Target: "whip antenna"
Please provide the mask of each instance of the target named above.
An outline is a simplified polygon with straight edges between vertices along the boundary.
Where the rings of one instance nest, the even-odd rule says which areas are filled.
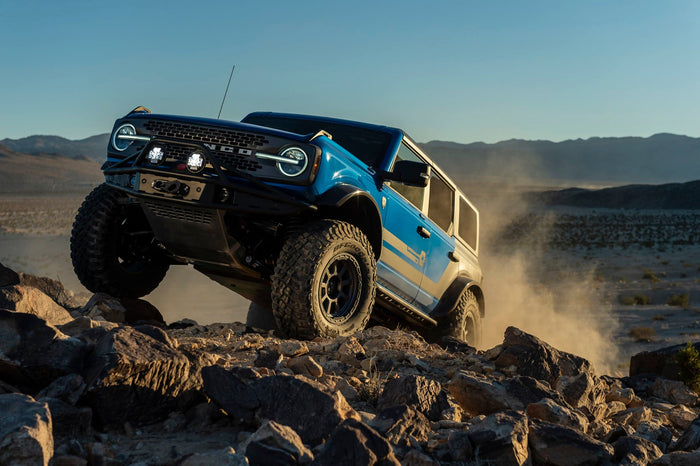
[[[234,64],[231,71],[228,82],[226,88],[224,96],[222,100],[221,106],[218,114],[217,119],[220,119],[220,117],[223,107],[227,94],[230,84],[233,73],[236,65]]]

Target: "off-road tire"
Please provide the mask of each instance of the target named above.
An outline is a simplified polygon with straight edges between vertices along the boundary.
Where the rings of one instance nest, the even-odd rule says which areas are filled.
[[[116,297],[128,297],[137,298],[146,295],[155,289],[163,279],[169,267],[169,263],[155,252],[136,261],[130,262],[123,259],[126,254],[124,243],[125,239],[120,237],[123,226],[128,220],[130,215],[135,218],[134,214],[143,215],[140,206],[135,205],[128,207],[118,201],[125,196],[120,192],[104,183],[94,189],[81,205],[73,225],[70,244],[72,261],[75,272],[81,283],[92,292],[103,292]],[[143,222],[145,218],[138,218]]]
[[[467,343],[472,346],[477,347],[481,344],[482,333],[481,320],[478,300],[471,290],[465,289],[460,296],[457,304],[454,310],[448,314],[442,327],[442,335],[454,337]]]
[[[348,223],[335,220],[321,220],[306,225],[303,230],[293,234],[285,241],[275,267],[272,283],[272,309],[280,336],[308,339],[349,335],[363,329],[369,319],[375,301],[376,261],[369,241],[360,229]],[[326,298],[332,294],[332,289],[341,290],[341,284],[350,281],[350,285],[354,284],[356,294],[351,299],[337,298],[338,317],[327,311],[333,307]],[[334,273],[347,279],[330,282]],[[346,292],[342,290],[342,296],[347,296]]]

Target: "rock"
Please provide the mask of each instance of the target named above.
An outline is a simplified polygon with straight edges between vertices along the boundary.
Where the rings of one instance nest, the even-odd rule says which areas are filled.
[[[597,386],[597,380],[589,374],[584,372],[575,376],[563,376],[558,379],[555,386],[557,390],[571,406],[576,408],[581,407],[591,408],[596,405],[605,401],[605,397],[603,389]]]
[[[306,343],[296,340],[284,340],[278,344],[276,349],[285,356],[290,358],[294,357],[298,357],[306,354],[310,351]]]
[[[479,461],[488,464],[515,464],[520,465],[529,464],[528,437],[528,420],[523,412],[507,411],[489,415],[482,420],[470,425],[467,432],[474,450],[478,452]]]
[[[314,465],[353,466],[357,465],[398,466],[401,465],[394,454],[391,446],[388,441],[367,425],[355,419],[346,419],[332,433],[313,463]]]
[[[527,405],[545,398],[551,398],[560,404],[565,404],[560,395],[532,377],[514,377],[506,380],[502,383],[471,373],[460,371],[452,378],[448,385],[449,390],[462,409],[473,416],[507,410],[524,410]]]
[[[275,369],[282,361],[282,355],[279,351],[275,350],[267,349],[263,348],[258,351],[257,357],[253,363],[255,367],[264,367],[270,369]]]
[[[287,360],[286,367],[290,368],[294,373],[309,376],[315,378],[320,378],[323,374],[323,368],[309,355],[298,357],[294,357]]]
[[[627,409],[626,405],[622,402],[618,401],[612,401],[607,403],[607,407],[605,411],[604,417],[607,418],[611,417],[614,415]]]
[[[669,380],[659,376],[648,389],[648,394],[662,399],[674,404],[679,404],[689,406],[697,406],[699,398],[697,394],[696,394],[682,382],[677,380]]]
[[[65,324],[59,326],[60,330],[67,335],[77,337],[82,339],[87,330],[96,329],[105,330],[99,335],[101,336],[108,331],[118,327],[118,324],[102,320],[94,320],[85,316],[80,316]],[[93,337],[93,342],[96,342]]]
[[[120,327],[109,332],[98,342],[90,359],[84,375],[88,386],[84,399],[85,403],[93,408],[96,419],[104,425],[121,425],[127,421],[138,423],[143,422],[156,422],[163,419],[180,405],[190,401],[194,391],[199,388],[199,382],[187,357],[180,352],[130,327]]]
[[[47,277],[40,277],[20,272],[19,275],[20,285],[36,288],[51,298],[57,304],[64,308],[70,309],[75,306],[73,299],[72,292],[67,291],[61,282]]]
[[[643,438],[632,436],[619,438],[613,445],[614,449],[614,459],[621,465],[637,465],[646,464],[662,456],[662,451],[652,442]]]
[[[136,330],[144,334],[149,336],[154,339],[172,348],[176,348],[177,345],[162,328],[153,325],[143,324],[133,326],[133,328]]]
[[[650,466],[697,466],[700,462],[700,451],[696,451],[692,452],[675,452],[664,455],[651,463]]]
[[[449,433],[447,440],[447,444],[449,455],[449,460],[465,462],[475,458],[474,449],[469,437],[469,433],[465,431],[457,430]]]
[[[7,267],[0,263],[0,287],[7,287],[16,285],[20,284],[20,279],[18,274],[13,270]]]
[[[260,403],[260,410],[258,414],[261,418],[273,420],[278,423],[291,427],[302,439],[304,443],[314,446],[326,439],[340,423],[347,419],[355,419],[359,421],[360,417],[350,406],[339,392],[327,393],[323,391],[323,385],[300,376],[291,377],[285,376],[270,376],[254,381],[252,385]]]
[[[630,408],[620,412],[612,416],[613,421],[618,424],[624,424],[632,426],[634,428],[638,427],[641,422],[652,420],[652,411],[646,407],[640,407],[638,408]]]
[[[34,315],[44,320],[51,325],[60,325],[69,322],[74,319],[69,312],[55,302],[48,296],[41,291],[35,288],[21,285],[16,285],[11,287],[0,288],[0,309]]]
[[[630,360],[630,366],[629,375],[634,376],[644,374],[657,374],[667,379],[675,380],[679,379],[678,375],[680,371],[680,368],[675,361],[674,357],[681,349],[685,348],[686,344],[681,344],[663,348],[653,351],[646,351],[633,355]],[[694,344],[696,350],[700,350],[700,341]]]
[[[336,385],[335,389],[340,391],[346,399],[346,400],[351,401],[355,400],[358,396],[358,392],[356,388],[343,378],[339,378],[336,382]]]
[[[163,423],[163,432],[173,433],[183,430],[187,424],[187,418],[185,414],[179,411],[176,411],[169,414],[167,419]]]
[[[652,420],[653,421],[642,421],[638,426],[634,434],[635,436],[644,438],[656,444],[662,452],[665,452],[673,439],[673,433],[668,429],[659,423]]]
[[[538,419],[567,427],[573,428],[585,433],[588,427],[588,420],[582,415],[577,412],[556,403],[547,397],[538,402],[529,404],[526,409],[527,415],[531,418]]]
[[[679,439],[670,447],[670,451],[692,451],[700,448],[700,417],[697,417],[683,433]]]
[[[42,398],[46,397],[59,399],[71,405],[75,405],[84,392],[86,387],[84,380],[80,374],[69,374],[55,380],[37,394],[37,398]]]
[[[617,425],[612,428],[605,434],[604,439],[605,443],[613,443],[617,440],[622,437],[633,435],[635,433],[635,429],[628,425],[623,424],[621,425]]]
[[[260,402],[257,395],[256,390],[245,382],[237,375],[219,366],[216,365],[202,368],[201,373],[203,381],[203,389],[205,393],[225,411],[230,417],[246,423],[251,423],[254,418],[256,410],[260,407]]]
[[[104,293],[97,293],[92,296],[88,302],[80,311],[83,315],[91,318],[97,320],[103,319],[110,322],[119,323],[128,323],[133,325],[143,323],[160,326],[166,326],[161,313],[153,305],[144,300],[140,299],[124,297],[122,298],[116,298]]]
[[[244,451],[251,465],[286,465],[307,464],[314,460],[313,454],[303,443],[300,437],[294,430],[287,426],[279,424],[273,421],[267,421],[239,447]]]
[[[426,378],[422,376],[413,375],[409,375],[389,380],[384,386],[383,390],[377,403],[377,409],[380,411],[387,408],[400,405],[407,405],[419,411],[432,421],[439,421],[442,411],[450,407],[447,399],[447,395],[442,389],[440,383]]]
[[[51,462],[52,466],[87,466],[88,464],[87,459],[78,456],[72,455],[57,455],[52,458]]]
[[[528,438],[534,464],[543,464],[555,466],[592,465],[609,463],[612,458],[613,450],[611,446],[592,439],[582,434],[577,430],[541,421],[533,420],[530,425]]]
[[[365,358],[365,349],[354,336],[349,337],[341,344],[336,353],[336,359],[346,364],[360,368],[360,361]]]
[[[51,416],[53,428],[53,436],[56,442],[62,442],[69,439],[76,438],[86,435],[90,432],[92,419],[92,410],[87,407],[78,408],[56,398],[40,398],[38,402],[46,403],[49,408]]]
[[[213,465],[222,466],[239,466],[248,465],[249,463],[245,456],[236,453],[232,447],[228,447],[220,450],[214,450],[201,453],[195,453],[188,456],[177,464],[180,466],[209,466]]]
[[[38,317],[30,314],[0,310],[0,378],[8,383],[27,390],[32,393],[45,387],[54,380],[67,374],[80,373],[83,369],[86,347],[82,341],[65,335]]]
[[[696,413],[685,406],[681,405],[677,405],[667,412],[666,415],[670,422],[676,427],[681,430],[686,430],[697,416]]]
[[[416,449],[411,449],[404,456],[401,462],[401,466],[439,466],[439,463],[431,458],[427,455]]]
[[[605,401],[608,402],[616,401],[624,403],[626,407],[627,406],[640,400],[636,395],[632,388],[617,388],[608,392],[605,397]]]
[[[424,442],[428,440],[428,435],[431,431],[430,422],[421,412],[416,410],[409,406],[404,405],[400,406],[394,406],[383,410],[368,424],[375,429],[389,440],[393,444],[406,447],[411,446],[411,436],[415,441]]]
[[[54,444],[51,417],[47,403],[37,402],[27,395],[19,394],[5,394],[0,396],[0,457],[0,464],[6,465],[37,464],[47,465],[54,454]]]
[[[502,345],[503,349],[495,360],[496,368],[504,368],[515,365],[518,374],[531,377],[545,381],[553,387],[560,376],[574,376],[585,372],[593,376],[593,366],[585,359],[556,349],[534,336],[526,333],[514,327],[508,327],[505,332],[504,341]]]

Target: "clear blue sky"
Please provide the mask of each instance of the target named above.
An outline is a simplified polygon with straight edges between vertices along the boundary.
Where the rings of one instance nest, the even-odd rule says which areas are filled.
[[[238,120],[251,111],[264,110],[328,115],[403,127],[417,140],[494,141],[512,138],[560,140],[579,137],[640,135],[668,132],[700,136],[700,1],[593,0],[557,1],[330,1],[133,1],[104,2],[0,0],[0,138],[16,138],[34,134],[55,134],[75,139],[110,131],[114,120],[140,104],[156,112],[216,117],[232,63],[237,65],[222,118]]]

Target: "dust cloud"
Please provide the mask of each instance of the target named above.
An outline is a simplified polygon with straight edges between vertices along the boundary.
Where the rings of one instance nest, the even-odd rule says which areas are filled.
[[[507,241],[504,232],[515,219],[528,214],[531,208],[523,199],[520,189],[496,189],[490,186],[488,195],[480,195],[481,200],[477,205],[480,211],[481,237],[480,263],[484,272],[484,290],[486,301],[486,317],[483,323],[483,348],[489,348],[502,342],[505,329],[512,325],[536,336],[557,348],[585,357],[601,372],[613,372],[619,351],[613,337],[615,325],[607,316],[601,285],[595,279],[595,264],[575,258],[569,251],[552,251],[547,248],[547,239],[552,230],[554,214],[544,216],[542,222],[534,232],[524,231],[516,234],[537,234],[539,238],[530,238],[526,241]]]

